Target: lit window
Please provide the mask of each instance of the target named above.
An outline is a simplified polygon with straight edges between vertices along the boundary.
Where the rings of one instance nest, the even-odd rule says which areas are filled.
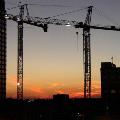
[[[116,93],[116,90],[112,89],[114,90],[111,90],[111,93],[114,94]]]

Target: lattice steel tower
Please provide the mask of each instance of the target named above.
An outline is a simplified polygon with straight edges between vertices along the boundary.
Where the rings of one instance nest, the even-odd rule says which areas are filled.
[[[20,100],[18,99],[23,99],[23,23],[24,9],[24,5],[21,5],[20,8],[20,12],[17,22],[18,20],[18,51],[17,66],[17,99]]]
[[[6,97],[6,22],[5,15],[6,13],[5,8],[5,4],[4,0],[0,0],[0,99],[5,99]]]
[[[91,21],[92,7],[94,6],[90,6],[89,8],[88,6],[88,11],[85,21],[83,31],[83,57],[84,71],[84,98],[90,98],[91,96],[91,53],[90,38],[90,25]]]

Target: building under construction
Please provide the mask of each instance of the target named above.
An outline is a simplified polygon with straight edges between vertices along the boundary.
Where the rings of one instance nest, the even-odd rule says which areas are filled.
[[[5,4],[4,0],[0,0],[0,99],[5,99],[6,97],[6,20],[4,16],[5,16]]]

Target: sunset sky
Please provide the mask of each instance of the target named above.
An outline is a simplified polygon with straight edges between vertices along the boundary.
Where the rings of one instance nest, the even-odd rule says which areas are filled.
[[[65,93],[70,95],[70,97],[83,97],[83,85],[84,81],[83,70],[83,49],[82,51],[83,46],[82,33],[82,29],[76,29],[72,27],[61,26],[49,25],[48,32],[44,33],[42,29],[40,28],[24,24],[24,98],[51,98],[53,94],[61,93]],[[41,4],[34,6],[29,6],[29,11],[31,16],[36,17],[49,17],[63,13],[86,7],[91,5],[94,6],[93,11],[91,25],[111,25],[120,26],[120,0],[33,0],[21,0],[23,4],[26,3]],[[120,32],[111,31],[95,30],[91,30],[91,43],[92,65],[92,96],[100,96],[100,66],[101,62],[110,62],[113,55],[114,59],[114,63],[118,66],[120,66]],[[17,72],[17,23],[11,21],[7,21],[7,97],[12,97],[16,98]],[[85,8],[84,10],[66,15],[57,17],[59,19],[75,20],[77,21],[84,22],[87,11]],[[6,8],[11,8],[16,6],[20,0],[12,0],[6,0]],[[19,14],[18,8],[7,11],[11,13],[15,15]],[[77,39],[76,32],[79,32],[78,36],[79,42],[79,47],[77,50]],[[62,7],[58,7],[54,5],[64,5]],[[52,5],[54,6],[44,6],[46,5]]]

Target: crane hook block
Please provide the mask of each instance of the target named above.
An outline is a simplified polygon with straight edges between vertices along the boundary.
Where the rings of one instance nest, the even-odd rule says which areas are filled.
[[[44,24],[43,27],[44,32],[47,32],[48,26],[48,24]]]
[[[75,28],[83,28],[83,22],[79,22],[79,23],[75,25]]]

